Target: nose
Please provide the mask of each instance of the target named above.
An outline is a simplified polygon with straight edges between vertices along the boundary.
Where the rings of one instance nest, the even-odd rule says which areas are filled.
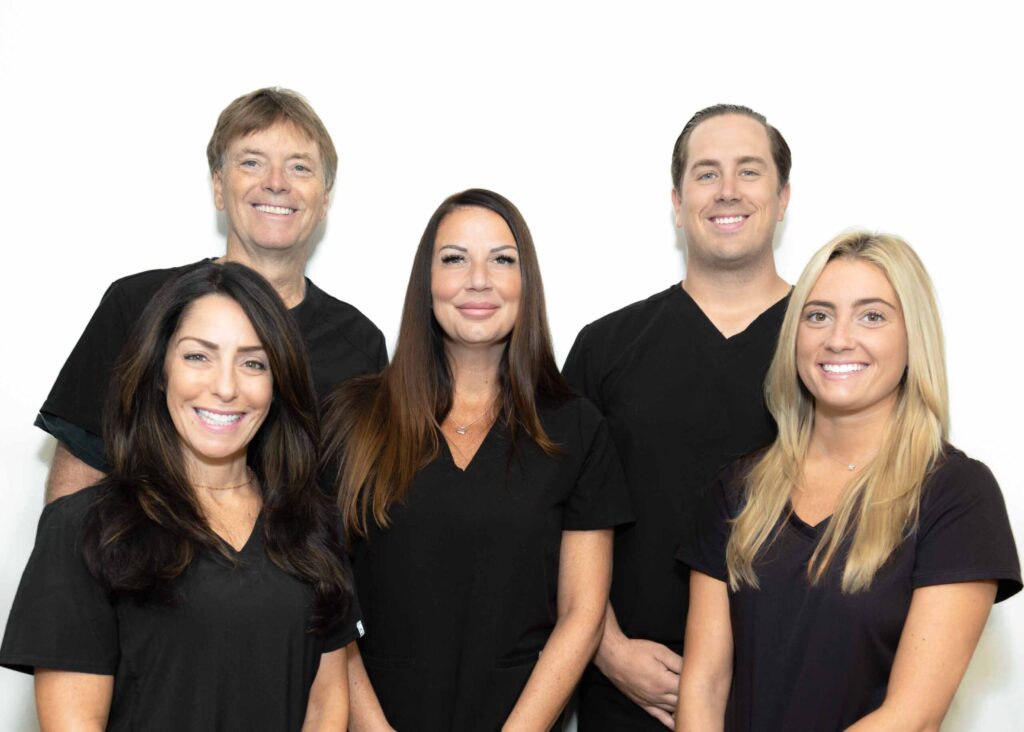
[[[210,392],[221,401],[226,403],[232,401],[237,394],[237,377],[235,372],[234,363],[227,359],[223,359],[218,362],[212,376],[212,381],[210,385]]]
[[[722,201],[735,201],[739,199],[739,194],[735,178],[730,175],[722,175],[720,178],[720,185],[717,194],[717,200]]]
[[[852,328],[853,325],[844,320],[837,320],[833,326],[829,331],[828,337],[825,345],[827,349],[833,352],[838,352],[851,349],[855,346]]]
[[[468,288],[472,290],[479,291],[489,289],[489,273],[486,259],[475,259],[471,264],[469,271],[469,279]]]
[[[289,187],[289,182],[284,167],[279,165],[269,165],[265,178],[263,182],[264,189],[272,193],[283,193],[287,191]]]

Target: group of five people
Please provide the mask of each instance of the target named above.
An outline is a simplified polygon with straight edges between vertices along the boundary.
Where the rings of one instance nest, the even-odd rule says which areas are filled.
[[[999,489],[987,468],[950,446],[942,336],[930,280],[913,250],[896,237],[856,232],[839,236],[817,253],[792,289],[776,272],[771,241],[789,202],[790,149],[780,133],[750,108],[720,104],[698,112],[683,129],[672,154],[672,204],[687,247],[686,280],[584,327],[560,372],[554,359],[537,254],[524,217],[508,199],[476,188],[448,197],[430,218],[414,256],[396,347],[389,363],[380,331],[354,308],[319,290],[304,274],[310,239],[326,213],[338,159],[326,128],[300,95],[263,88],[234,101],[221,114],[207,150],[216,204],[228,220],[226,253],[217,259],[125,277],[111,285],[41,409],[36,423],[58,440],[37,537],[0,646],[0,665],[35,673],[37,709],[43,729],[545,730],[559,726],[576,688],[580,730],[865,730],[938,728],[994,603],[1021,590],[1019,563]]]

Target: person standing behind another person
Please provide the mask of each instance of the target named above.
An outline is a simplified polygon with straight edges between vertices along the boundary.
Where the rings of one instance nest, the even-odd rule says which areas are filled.
[[[809,730],[817,731],[938,730],[971,658],[992,605],[1021,591],[1020,568],[1003,498],[989,469],[948,444],[949,414],[942,330],[930,279],[916,254],[904,241],[888,235],[855,232],[839,236],[814,254],[795,287],[766,383],[767,401],[779,426],[779,438],[768,448],[731,466],[701,503],[696,531],[682,545],[677,557],[692,568],[690,605],[676,729],[684,731]]]
[[[567,381],[603,411],[622,461],[637,523],[616,532],[611,594],[601,645],[580,686],[579,726],[581,732],[661,729],[673,726],[688,598],[688,571],[673,558],[702,490],[727,463],[773,440],[775,427],[763,403],[762,385],[782,321],[790,286],[776,273],[772,245],[776,224],[782,221],[789,201],[790,150],[782,135],[759,114],[739,105],[716,105],[697,112],[685,126],[673,149],[672,167],[674,220],[686,240],[686,277],[683,282],[588,325],[580,332],[562,369]]]
[[[316,393],[321,397],[334,385],[352,376],[377,372],[388,362],[383,334],[359,310],[325,293],[304,276],[313,234],[326,215],[337,168],[337,154],[328,131],[306,100],[294,91],[278,88],[263,88],[237,98],[220,115],[206,150],[216,206],[227,219],[226,253],[217,261],[242,263],[263,275],[274,287],[299,325],[312,369]],[[34,423],[58,440],[47,484],[47,502],[98,482],[108,470],[99,424],[113,363],[135,321],[161,285],[191,265],[147,271],[112,282],[61,371]]]

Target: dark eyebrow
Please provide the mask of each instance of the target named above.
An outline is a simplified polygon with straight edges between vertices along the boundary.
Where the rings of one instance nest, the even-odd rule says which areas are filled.
[[[750,164],[756,164],[764,166],[767,166],[767,161],[759,156],[743,156],[737,160],[737,164],[741,165]]]
[[[758,156],[747,155],[736,159],[736,164],[741,165],[756,164],[767,167],[767,160]],[[693,162],[690,168],[705,167],[721,167],[720,161],[711,159],[701,159]]]
[[[219,351],[219,346],[212,342],[193,336],[183,336],[178,339],[178,344],[186,340],[192,340],[209,349],[215,351]],[[248,353],[266,350],[260,345],[253,346],[244,346],[239,348],[238,351],[242,353]]]
[[[467,248],[461,245],[453,244],[446,244],[440,247],[439,251],[446,249],[453,249],[463,253],[469,252]],[[509,249],[517,250],[517,246],[513,244],[507,244],[505,245],[501,245],[491,248],[490,251],[492,253]]]
[[[861,298],[853,303],[854,307],[861,307],[873,304],[883,304],[896,311],[898,308],[882,298],[878,297]],[[821,300],[810,300],[805,303],[804,308],[811,307],[823,307],[835,310],[834,303]]]

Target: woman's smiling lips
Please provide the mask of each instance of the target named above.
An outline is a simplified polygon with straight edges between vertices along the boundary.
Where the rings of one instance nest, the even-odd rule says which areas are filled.
[[[199,423],[208,430],[219,433],[231,432],[237,429],[245,414],[244,412],[207,409],[206,408],[194,407],[194,411],[199,419]]]
[[[497,304],[486,302],[466,302],[455,307],[463,316],[473,319],[485,319],[493,315],[499,308]]]
[[[844,380],[863,371],[868,368],[868,364],[861,362],[822,362],[817,364],[827,379]]]

